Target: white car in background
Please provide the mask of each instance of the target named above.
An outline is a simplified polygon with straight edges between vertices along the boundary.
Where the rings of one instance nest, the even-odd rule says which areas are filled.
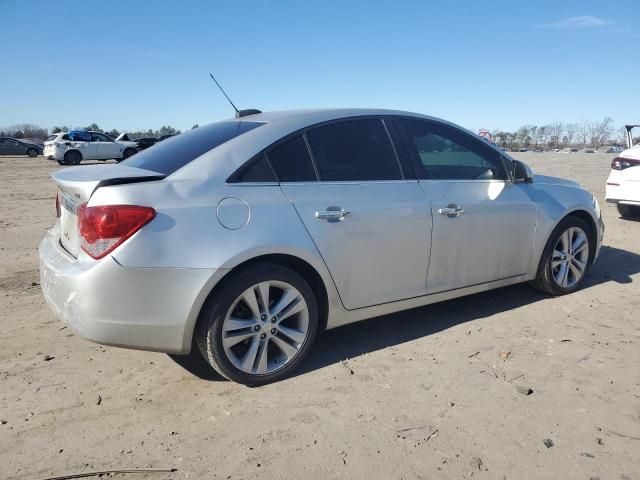
[[[625,141],[627,148],[612,160],[611,171],[606,183],[606,201],[612,203],[616,203],[619,212],[622,217],[640,217],[640,144],[633,146],[633,140],[631,132],[634,127],[640,127],[640,125],[625,125],[626,135]]]
[[[44,156],[52,160],[57,160],[59,164],[76,165],[83,160],[99,160],[103,161],[113,159],[120,161],[134,155],[138,150],[136,142],[114,140],[110,137],[100,132],[72,131],[70,132],[63,132],[49,136],[44,143]]]

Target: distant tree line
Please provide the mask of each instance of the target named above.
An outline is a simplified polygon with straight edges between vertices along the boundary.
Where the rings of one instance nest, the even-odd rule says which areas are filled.
[[[596,149],[605,145],[624,145],[624,127],[614,130],[613,119],[606,117],[600,121],[592,122],[584,121],[580,123],[567,123],[557,122],[540,126],[527,124],[512,132],[496,129],[490,131],[494,142],[500,146],[509,150],[525,148],[544,148],[590,147]],[[73,130],[86,130],[102,132],[114,138],[123,132],[117,129],[105,130],[101,128],[95,123],[79,128],[71,128],[67,126],[54,126],[51,130],[32,124],[24,123],[0,129],[0,135],[18,138],[45,140],[48,135]],[[127,131],[130,138],[155,137],[178,134],[182,131],[167,125],[155,130],[149,129],[145,131]],[[192,129],[198,128],[199,124],[193,124]]]
[[[99,127],[95,122],[85,127],[76,127],[72,128],[68,126],[54,126],[50,131],[46,128],[31,124],[19,124],[3,128],[0,128],[0,136],[7,136],[19,139],[32,139],[45,140],[49,135],[74,130],[96,131],[104,133],[115,139],[122,132],[117,129],[105,130]],[[182,132],[168,125],[155,130],[149,129],[146,131],[137,131],[127,132],[130,138],[155,137],[160,137],[164,135],[174,135]],[[198,128],[196,123],[193,128]]]
[[[557,122],[543,126],[525,125],[513,132],[496,129],[491,132],[494,142],[500,146],[510,150],[524,148],[547,148],[588,147],[596,149],[606,145],[624,145],[624,126],[616,132],[613,126],[613,119],[606,117],[600,121],[592,122],[584,121],[580,123],[567,123]]]

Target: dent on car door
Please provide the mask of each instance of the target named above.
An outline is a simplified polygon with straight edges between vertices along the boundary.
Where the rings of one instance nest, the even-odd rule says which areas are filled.
[[[431,228],[430,204],[417,182],[404,179],[394,149],[382,120],[367,118],[333,123],[314,128],[277,146],[268,153],[269,160],[276,171],[283,190],[290,199],[311,236],[331,274],[344,305],[349,310],[426,294],[426,286]]]
[[[529,194],[529,185],[510,183],[506,167],[499,152],[480,139],[460,129],[436,122],[416,119],[398,119],[397,122],[420,178],[420,185],[432,202],[433,214],[433,229],[430,265],[427,283],[429,294],[526,274],[529,270],[536,225],[536,207]]]

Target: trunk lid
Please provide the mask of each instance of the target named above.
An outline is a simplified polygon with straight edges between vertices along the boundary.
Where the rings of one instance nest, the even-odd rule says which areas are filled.
[[[166,176],[153,171],[122,165],[110,165],[85,166],[70,168],[56,172],[52,176],[59,189],[60,214],[59,223],[59,242],[72,256],[77,257],[79,251],[78,220],[78,207],[89,200],[94,191],[103,186],[142,182],[162,179]]]

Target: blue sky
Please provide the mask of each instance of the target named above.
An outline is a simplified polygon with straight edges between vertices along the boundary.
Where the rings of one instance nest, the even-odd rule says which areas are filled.
[[[0,0],[0,43],[3,47],[0,75],[0,127],[27,122],[49,127],[60,124],[82,126],[96,121],[102,128],[128,130],[155,128],[168,124],[181,129],[230,117],[233,113],[207,74],[212,70],[239,108],[274,110],[310,107],[377,107],[410,110],[442,117],[473,129],[481,127],[515,129],[523,123],[539,124],[594,120],[610,115],[618,125],[640,121],[640,10],[639,0],[437,1],[226,0],[167,2],[110,1],[101,3],[80,1],[55,2]]]

